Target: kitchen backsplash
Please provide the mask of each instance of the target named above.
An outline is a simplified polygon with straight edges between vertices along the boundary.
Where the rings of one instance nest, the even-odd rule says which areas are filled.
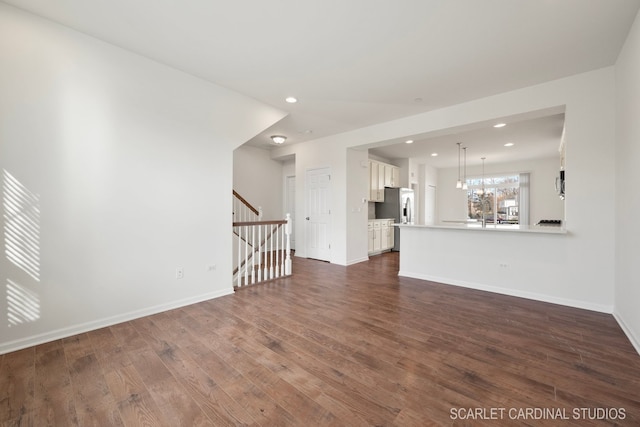
[[[375,210],[375,203],[373,202],[369,202],[368,205],[368,219],[376,219]]]

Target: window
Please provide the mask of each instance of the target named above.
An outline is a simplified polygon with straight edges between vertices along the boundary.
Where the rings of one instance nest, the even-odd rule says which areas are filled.
[[[468,193],[467,213],[470,220],[477,220],[480,224],[484,220],[485,224],[503,225],[528,225],[528,192],[529,174],[523,173],[521,174],[513,174],[486,176],[467,179]]]

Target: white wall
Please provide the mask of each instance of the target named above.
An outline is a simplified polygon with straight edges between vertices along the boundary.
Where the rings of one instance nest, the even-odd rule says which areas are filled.
[[[363,150],[347,149],[347,169],[349,172],[348,176],[346,193],[347,207],[347,222],[345,240],[342,244],[345,245],[347,251],[345,264],[352,264],[368,260],[368,228],[369,206],[372,203],[367,202],[369,196],[368,192],[369,186],[369,179],[368,150]]]
[[[305,223],[303,219],[306,215],[305,182],[307,170],[329,167],[331,175],[330,208],[331,214],[329,242],[331,246],[331,253],[330,262],[344,265],[348,264],[346,239],[347,233],[347,188],[346,184],[347,158],[346,148],[336,144],[312,143],[308,142],[284,146],[284,147],[272,150],[272,158],[277,159],[287,158],[294,154],[295,158],[296,192],[296,216],[298,220],[294,223],[296,238],[296,249],[295,256],[306,257],[305,234]],[[362,197],[369,198],[368,178],[366,188],[362,189]],[[358,255],[357,259],[367,256],[366,249],[363,255]]]
[[[529,274],[524,292],[569,301],[607,311],[613,308],[614,254],[614,224],[602,218],[614,218],[614,152],[605,148],[614,146],[614,68],[610,67],[461,104],[316,140],[277,149],[273,156],[296,154],[298,171],[315,164],[333,167],[333,236],[345,236],[348,211],[346,202],[347,188],[350,184],[346,167],[346,149],[350,147],[370,146],[387,140],[437,132],[481,122],[490,123],[492,119],[536,111],[566,107],[567,165],[567,198],[565,202],[565,217],[570,233],[562,238],[561,257],[551,260],[541,251],[537,259],[524,260],[520,271]],[[334,238],[332,262],[347,263],[347,248],[352,242]],[[298,173],[299,205],[304,203],[304,178]],[[414,271],[406,270],[407,274],[427,274],[422,270]],[[594,209],[594,194],[598,194],[598,209]],[[304,246],[302,240],[304,236],[298,235],[298,247]],[[451,281],[456,280],[455,271],[451,271]],[[491,286],[491,277],[482,285]],[[479,244],[476,237],[470,244]]]
[[[233,151],[233,188],[243,197],[256,208],[263,207],[263,220],[283,219],[283,168],[282,163],[271,159],[270,150],[244,145]]]
[[[231,220],[232,150],[281,118],[284,114],[245,97],[0,3],[0,168],[3,175],[3,247],[0,268],[0,353],[231,292]],[[184,279],[175,280],[175,268],[184,267]]]
[[[295,170],[295,158],[290,160],[285,161],[282,163],[282,167],[283,179],[288,176],[295,176],[296,171]]]
[[[402,238],[407,250],[401,251],[400,269],[403,275],[522,296],[607,312],[613,311],[614,251],[613,221],[601,220],[615,214],[613,206],[614,166],[614,153],[606,148],[614,145],[614,68],[608,68],[520,90],[472,103],[477,108],[485,107],[490,115],[498,106],[509,107],[515,111],[522,111],[533,99],[540,107],[566,106],[567,158],[567,196],[565,204],[567,235],[540,235],[527,233],[438,230],[402,231]],[[442,181],[439,186],[439,193],[443,192]],[[501,268],[499,264],[507,264],[509,268]],[[594,194],[598,194],[598,200],[594,203]],[[450,177],[449,182],[455,182],[455,177]]]
[[[640,74],[640,14],[639,12],[616,64],[616,111],[617,115],[616,130],[617,134],[616,155],[616,213],[615,217],[616,231],[616,266],[615,315],[640,353],[640,282],[637,265],[640,255],[640,222],[637,218],[640,214],[640,198],[638,194],[638,183],[640,183],[640,130]]]
[[[536,224],[540,219],[564,219],[564,203],[558,196],[555,190],[554,183],[559,170],[560,158],[532,159],[524,161],[505,163],[485,163],[485,175],[530,172],[530,225]],[[454,188],[457,180],[457,168],[438,169],[438,200],[437,207],[439,220],[466,220],[467,202],[466,192]],[[473,177],[482,176],[482,166],[468,166],[467,171],[467,177]]]
[[[419,196],[416,202],[421,204],[418,210],[418,224],[422,225],[427,224],[431,225],[435,223],[437,219],[438,170],[432,166],[424,164],[419,164],[418,169],[418,188]]]

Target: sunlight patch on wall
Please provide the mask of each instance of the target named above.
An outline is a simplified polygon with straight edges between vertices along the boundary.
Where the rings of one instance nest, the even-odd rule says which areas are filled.
[[[6,292],[8,307],[7,315],[8,323],[8,327],[16,326],[20,324],[37,321],[40,317],[40,303],[38,295],[32,291],[7,278]]]
[[[29,190],[7,171],[3,169],[3,186],[4,234],[5,252],[6,258],[12,263],[34,279],[40,282],[40,211],[39,196]]]

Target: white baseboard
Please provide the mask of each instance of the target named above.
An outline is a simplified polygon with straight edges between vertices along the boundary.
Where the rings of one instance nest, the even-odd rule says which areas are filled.
[[[365,257],[353,260],[347,261],[346,266],[348,266],[363,262],[368,261],[369,259],[368,255],[367,257]]]
[[[401,271],[397,274],[401,276],[424,280],[450,285],[463,287],[517,297],[583,309],[610,314],[613,314],[613,306],[597,304],[583,301],[557,297],[549,295],[512,289],[457,280],[441,277],[436,277],[415,273],[405,271]]]
[[[0,355],[29,347],[64,338],[124,322],[170,310],[212,299],[228,295],[233,294],[233,288],[201,295],[133,311],[76,325],[4,343],[0,343]]]
[[[640,356],[640,338],[636,337],[632,330],[626,323],[621,315],[614,310],[613,315],[619,325],[635,349]]]

